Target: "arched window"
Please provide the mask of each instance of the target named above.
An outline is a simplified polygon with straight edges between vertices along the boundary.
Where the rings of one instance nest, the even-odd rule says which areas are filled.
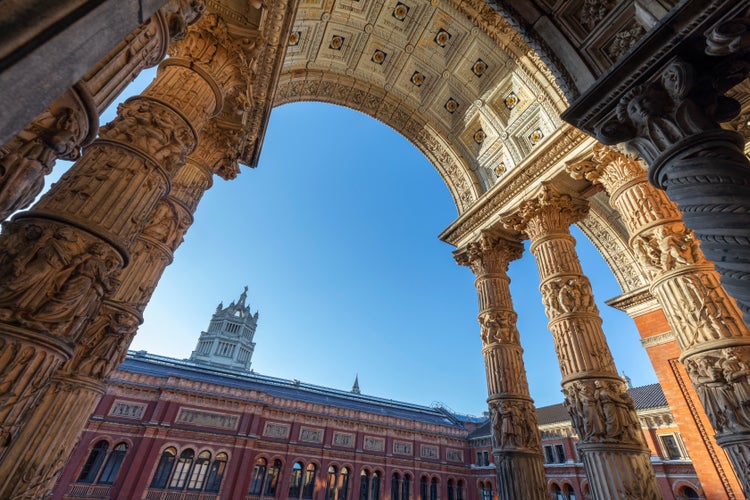
[[[482,500],[493,500],[492,486],[490,482],[489,482],[482,484],[481,492],[482,496]]]
[[[293,466],[292,470],[289,490],[288,497],[292,499],[296,499],[299,498],[301,491],[302,480],[303,464],[300,462],[296,462]]]
[[[99,484],[113,484],[115,480],[125,456],[127,452],[127,443],[118,443],[108,457],[98,481]]]
[[[278,483],[281,471],[282,464],[280,460],[276,459],[273,465],[268,474],[265,487],[264,496],[271,497],[275,497],[276,495]]]
[[[171,446],[163,451],[150,486],[152,488],[165,488],[167,484],[175,461],[177,450]]]
[[[211,453],[205,449],[198,456],[193,467],[187,486],[187,490],[195,490],[199,491],[203,489],[204,483],[211,459]]]
[[[576,500],[575,493],[571,485],[566,483],[563,487],[564,498],[567,500]]]
[[[697,500],[701,498],[697,492],[692,488],[688,486],[681,487],[679,498],[687,500]]]
[[[562,491],[558,485],[553,483],[551,487],[552,497],[553,495],[554,500],[564,500],[564,497]]]
[[[391,486],[391,500],[399,500],[400,481],[400,477],[398,473],[393,473],[392,477]]]
[[[360,500],[368,500],[368,495],[370,480],[370,473],[367,469],[363,469],[360,476],[360,497],[359,495]]]
[[[348,492],[350,477],[350,472],[347,467],[343,467],[340,474],[337,500],[348,500]]]
[[[438,498],[438,482],[437,478],[433,478],[431,481],[430,488],[430,500],[437,500]]]
[[[312,499],[314,494],[315,486],[315,482],[317,471],[317,467],[313,464],[308,464],[305,471],[304,486],[303,484],[302,497],[304,499]]]
[[[428,500],[428,480],[426,476],[422,476],[420,480],[420,495],[419,500]]]
[[[336,500],[336,496],[337,470],[335,466],[331,465],[328,469],[328,474],[326,486],[326,500]]]
[[[465,498],[465,486],[463,480],[459,480],[457,484],[456,495],[456,500],[464,500]]]
[[[262,458],[258,458],[256,461],[253,472],[249,494],[253,496],[258,496],[261,494],[263,485],[265,479],[267,467],[267,463],[266,459]]]
[[[448,500],[456,500],[455,495],[454,483],[453,479],[449,479],[447,483],[447,492]]]
[[[168,487],[171,489],[183,489],[185,486],[189,471],[191,467],[195,454],[195,452],[191,449],[185,449],[180,455],[176,463],[172,477]]]
[[[412,479],[410,475],[405,474],[403,479],[401,500],[410,500],[411,498]]]
[[[93,447],[78,477],[78,482],[89,483],[93,483],[106,456],[108,445],[107,441],[103,440],[99,440]]]
[[[370,500],[380,500],[381,493],[381,474],[379,471],[375,471],[372,478],[371,485],[371,493]]]
[[[204,492],[218,492],[220,489],[229,456],[225,453],[218,453],[209,470]]]

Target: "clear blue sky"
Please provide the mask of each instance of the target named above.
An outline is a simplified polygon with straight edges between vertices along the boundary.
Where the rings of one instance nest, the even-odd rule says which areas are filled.
[[[454,263],[451,247],[436,238],[457,216],[456,208],[439,174],[414,146],[384,124],[350,109],[319,103],[297,103],[273,109],[258,168],[245,168],[236,180],[227,182],[217,178],[195,213],[195,221],[146,309],[145,320],[130,349],[187,359],[218,304],[235,300],[247,284],[249,302],[260,313],[252,368],[263,374],[348,390],[358,373],[362,393],[427,405],[438,401],[457,412],[478,415],[486,409],[486,385],[477,320],[477,299],[471,271]],[[530,252],[510,266],[510,277],[532,395],[539,406],[561,402],[560,374],[538,289],[538,271]],[[602,303],[621,292],[604,260],[580,232],[574,229],[585,273],[590,277],[619,370],[626,372],[636,386],[657,381],[630,317]],[[129,90],[136,93],[154,75],[151,70]],[[113,116],[110,111],[101,122],[106,123]]]

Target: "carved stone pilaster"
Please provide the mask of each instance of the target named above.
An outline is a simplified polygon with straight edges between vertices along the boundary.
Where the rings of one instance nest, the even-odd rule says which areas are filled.
[[[566,406],[580,439],[578,445],[594,497],[602,499],[638,498],[649,499],[662,497],[649,458],[649,453],[633,404],[617,371],[603,331],[589,281],[583,274],[575,249],[575,241],[569,231],[569,225],[587,214],[586,202],[559,193],[552,185],[544,184],[535,197],[521,204],[516,212],[504,215],[501,220],[507,228],[519,231],[531,239],[531,250],[537,260],[541,281],[540,287],[563,377],[562,383]]]
[[[652,184],[666,191],[668,197],[676,203],[683,215],[684,223],[696,233],[706,257],[714,263],[725,288],[737,301],[745,316],[745,323],[750,324],[750,229],[747,222],[750,205],[750,162],[744,154],[744,139],[736,132],[722,129],[718,122],[727,121],[739,113],[739,103],[721,93],[746,76],[750,65],[721,64],[709,71],[702,71],[686,61],[674,60],[662,70],[660,80],[634,87],[618,103],[616,119],[608,121],[598,128],[597,137],[606,144],[624,142],[649,164],[649,179]],[[718,54],[727,49],[732,43],[722,45],[717,42],[708,50]]]
[[[509,262],[521,257],[524,248],[519,242],[485,233],[480,239],[455,253],[457,263],[471,267],[476,276],[475,284],[479,298],[479,319],[489,394],[488,403],[492,425],[493,449],[497,471],[499,498],[516,498],[543,499],[547,498],[541,447],[534,405],[529,393],[519,336],[516,326],[517,315],[513,309],[507,272]]]
[[[0,397],[5,403],[0,410],[0,432],[7,438],[0,442],[0,455],[13,442],[24,413],[30,410],[60,364],[71,357],[74,345],[91,346],[88,356],[77,367],[95,377],[112,367],[122,346],[114,347],[112,337],[92,338],[88,326],[105,300],[116,300],[117,277],[131,258],[137,238],[145,229],[158,252],[169,251],[182,239],[173,235],[192,215],[178,201],[155,212],[160,219],[148,221],[161,199],[169,192],[170,184],[197,143],[198,133],[210,118],[218,112],[226,98],[246,92],[250,82],[244,79],[249,59],[245,42],[235,45],[222,18],[211,13],[190,28],[185,40],[175,43],[176,56],[164,62],[155,81],[140,95],[121,105],[116,120],[101,129],[101,137],[91,144],[90,149],[30,211],[19,215],[0,235],[0,284],[0,332],[8,346],[0,358]],[[154,285],[141,281],[141,288],[129,286],[122,291],[150,293]],[[11,490],[25,491],[21,480],[12,479]],[[173,225],[169,218],[174,216],[179,221]],[[158,278],[160,273],[140,277]],[[18,366],[18,359],[24,360],[25,366]],[[88,357],[103,360],[104,365]]]
[[[145,23],[119,44],[72,88],[67,91],[20,133],[0,149],[0,220],[7,218],[12,212],[28,207],[44,187],[44,177],[51,172],[58,158],[73,161],[80,157],[82,147],[87,146],[96,137],[98,130],[98,116],[143,69],[156,64],[164,58],[169,40],[184,37],[187,26],[195,21],[205,8],[205,0],[172,0]]]
[[[719,275],[705,258],[691,231],[682,223],[680,212],[664,193],[647,183],[644,171],[637,161],[607,147],[594,147],[593,159],[580,161],[568,166],[572,176],[601,183],[610,194],[610,203],[621,215],[630,233],[630,244],[650,279],[650,291],[659,301],[682,353],[681,357],[717,435],[717,442],[725,448],[730,457],[743,455],[733,451],[733,447],[750,445],[750,409],[743,403],[750,394],[750,364],[750,334],[734,301],[719,283]],[[733,462],[737,476],[747,489],[748,469],[742,462]]]

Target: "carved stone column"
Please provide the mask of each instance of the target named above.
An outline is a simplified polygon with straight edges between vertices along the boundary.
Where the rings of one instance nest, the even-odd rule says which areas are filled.
[[[580,440],[577,445],[583,460],[593,496],[599,500],[628,498],[649,499],[662,498],[650,461],[650,456],[633,403],[617,370],[605,338],[589,281],[583,274],[575,249],[575,241],[569,231],[569,226],[584,216],[589,209],[585,202],[557,192],[552,186],[544,184],[535,198],[521,204],[517,211],[502,218],[507,228],[522,232],[532,240],[531,251],[536,256],[541,282],[540,286],[563,377],[562,383],[565,402]]]
[[[745,491],[750,491],[750,471],[743,457],[750,456],[750,335],[735,302],[719,283],[719,276],[712,264],[705,259],[691,231],[683,224],[680,211],[665,193],[648,184],[645,171],[638,162],[604,146],[594,147],[593,160],[582,160],[568,166],[571,175],[602,184],[610,195],[610,203],[621,215],[630,235],[630,245],[650,278],[652,294],[658,298],[681,351],[681,360],[685,365],[706,412],[717,434],[717,443],[726,450]]]
[[[51,172],[57,159],[75,160],[80,157],[81,149],[91,143],[97,135],[99,126],[98,117],[133,79],[145,68],[155,65],[165,57],[169,40],[183,37],[188,24],[192,24],[205,9],[205,0],[172,0],[124,40],[82,78],[75,86],[68,90],[16,136],[0,149],[0,220],[7,218],[11,213],[29,206],[44,187],[44,177]]]
[[[597,136],[604,144],[625,143],[649,164],[649,181],[666,192],[668,197],[676,203],[683,215],[684,223],[695,232],[706,257],[714,263],[727,292],[737,300],[746,324],[750,325],[750,225],[747,220],[750,209],[750,161],[744,154],[744,138],[736,132],[722,129],[719,123],[735,116],[739,111],[739,103],[720,94],[746,75],[750,64],[725,68],[730,74],[722,80],[720,68],[705,70],[681,60],[675,60],[663,69],[659,80],[635,87],[622,97],[617,108],[617,118],[598,127]]]
[[[20,215],[5,226],[0,241],[0,366],[0,398],[4,403],[0,408],[0,458],[11,441],[23,417],[59,366],[68,359],[105,299],[110,299],[118,284],[116,277],[130,259],[130,251],[160,199],[169,192],[170,183],[197,143],[197,133],[222,107],[225,97],[246,93],[246,72],[251,46],[246,39],[237,43],[230,37],[225,23],[218,15],[209,14],[191,28],[184,41],[176,43],[171,51],[172,57],[164,62],[156,79],[143,93],[120,106],[118,118],[105,127],[86,155],[74,165],[31,211]]]
[[[103,303],[98,316],[84,332],[74,353],[53,378],[26,422],[0,461],[0,498],[44,498],[50,492],[59,473],[70,454],[85,424],[106,388],[105,380],[122,361],[142,319],[142,313],[165,268],[172,262],[173,254],[193,220],[192,215],[203,194],[212,184],[212,173],[219,173],[226,178],[233,178],[238,172],[236,158],[242,135],[238,130],[220,128],[212,122],[201,132],[198,147],[175,177],[171,194],[160,201],[134,244],[130,264],[121,274],[121,285],[111,298]]]
[[[488,402],[492,426],[493,452],[497,473],[498,497],[502,499],[533,499],[544,500],[548,498],[540,440],[534,404],[530,396],[516,322],[517,316],[513,308],[507,272],[509,262],[521,257],[524,248],[520,243],[484,233],[479,241],[455,252],[456,261],[461,265],[470,266],[476,276],[475,285],[478,291],[480,310],[478,318],[480,325],[488,388]]]

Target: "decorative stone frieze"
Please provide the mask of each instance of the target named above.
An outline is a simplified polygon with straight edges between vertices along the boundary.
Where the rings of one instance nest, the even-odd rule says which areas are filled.
[[[500,236],[484,233],[479,240],[454,253],[456,260],[460,265],[469,266],[476,275],[475,283],[479,298],[479,319],[489,394],[488,401],[491,420],[498,489],[500,498],[547,499],[541,444],[533,401],[530,397],[518,331],[516,327],[517,315],[513,309],[507,272],[509,262],[521,257],[524,249],[519,242]]]
[[[650,291],[659,300],[671,329],[681,351],[681,358],[717,435],[717,441],[728,452],[740,480],[747,491],[748,474],[742,464],[742,453],[738,446],[750,441],[750,412],[743,402],[750,393],[750,364],[750,334],[734,301],[719,283],[719,275],[704,257],[698,242],[682,222],[680,211],[665,193],[648,184],[645,170],[639,162],[601,144],[593,149],[593,157],[568,164],[570,175],[602,184],[610,194],[610,203],[621,214],[630,234],[630,244],[651,281]]]
[[[569,232],[569,226],[586,215],[588,207],[584,201],[559,193],[552,185],[544,183],[533,198],[522,203],[515,212],[504,215],[501,219],[506,228],[520,232],[532,240],[531,251],[536,258],[540,274],[542,295],[563,377],[562,383],[565,403],[580,439],[578,448],[584,462],[592,493],[596,498],[613,499],[632,497],[645,499],[660,498],[660,491],[649,460],[649,452],[624,382],[619,376],[606,341],[588,279],[584,276],[574,247],[575,241]]]

